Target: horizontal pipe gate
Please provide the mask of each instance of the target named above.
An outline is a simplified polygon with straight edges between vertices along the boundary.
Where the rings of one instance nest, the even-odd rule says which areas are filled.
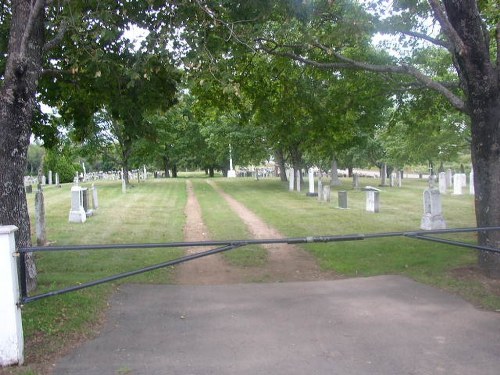
[[[250,245],[263,244],[284,244],[323,243],[332,242],[355,241],[379,238],[396,237],[404,237],[430,241],[456,246],[465,247],[482,251],[500,253],[500,249],[434,237],[433,235],[500,230],[500,227],[483,227],[479,228],[464,228],[418,231],[373,233],[369,234],[359,234],[315,236],[291,238],[214,241],[184,242],[132,244],[84,245],[18,248],[20,275],[20,289],[21,294],[20,305],[36,301],[45,298],[79,290],[166,267],[173,266],[184,262]],[[32,252],[78,251],[99,250],[130,249],[165,248],[194,247],[208,247],[213,245],[215,248],[195,254],[188,255],[172,260],[135,270],[114,275],[108,277],[53,291],[32,296],[28,296],[26,284],[25,254]]]

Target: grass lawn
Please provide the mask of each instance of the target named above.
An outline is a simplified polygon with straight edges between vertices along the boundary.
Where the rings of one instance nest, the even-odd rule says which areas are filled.
[[[423,209],[422,194],[427,182],[420,180],[403,180],[403,188],[384,188],[380,195],[380,214],[365,212],[365,192],[352,190],[351,179],[343,179],[343,185],[332,191],[332,203],[321,203],[303,193],[288,192],[287,185],[276,179],[259,180],[215,178],[218,186],[240,201],[287,237],[418,230]],[[61,188],[49,187],[44,189],[48,240],[54,245],[78,244],[141,243],[182,241],[185,218],[186,188],[185,178],[136,183],[126,194],[122,194],[120,182],[101,182],[96,184],[99,195],[99,210],[84,224],[68,223],[71,185],[65,185]],[[399,274],[458,293],[477,305],[494,310],[500,309],[500,298],[479,281],[456,277],[453,270],[473,266],[476,260],[475,252],[468,249],[398,237],[350,242],[304,245],[305,249],[315,255],[323,268],[333,270],[348,277],[388,274]],[[23,307],[23,322],[28,346],[27,350],[28,362],[46,361],[52,353],[61,352],[68,341],[80,339],[93,334],[94,328],[106,309],[108,296],[120,282],[105,285],[34,302]],[[182,249],[153,249],[75,252],[37,253],[39,284],[37,293],[72,285],[172,259],[182,254]],[[203,212],[203,218],[214,240],[231,239],[245,239],[250,237],[246,227],[218,193],[202,178],[190,176]],[[448,194],[443,197],[443,213],[449,227],[474,227],[473,197],[468,195],[458,196]],[[266,263],[266,251],[256,246],[236,250],[225,254],[231,263],[241,266],[257,266]],[[164,269],[126,279],[121,282],[172,283],[170,270]],[[348,190],[348,210],[337,209],[337,190]],[[451,238],[474,242],[474,235],[462,233]],[[362,185],[377,185],[379,180],[361,179]],[[31,213],[34,208],[34,193],[28,196]],[[30,368],[26,368],[16,373],[31,374]]]

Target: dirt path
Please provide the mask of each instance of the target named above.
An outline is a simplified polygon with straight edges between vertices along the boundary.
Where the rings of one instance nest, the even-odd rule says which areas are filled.
[[[236,269],[234,269],[227,264],[219,253],[183,263],[176,268],[175,280],[177,284],[194,285],[229,284],[242,282],[241,278],[238,274]],[[196,198],[191,181],[186,181],[186,187],[188,195],[187,203],[185,208],[186,222],[184,229],[184,241],[200,241],[211,240],[208,229],[203,222],[201,208]],[[193,247],[186,250],[186,254],[192,254],[210,249],[211,248]]]
[[[220,254],[212,255],[184,263],[176,268],[175,280],[179,284],[195,285],[228,284],[252,282],[273,282],[321,280],[339,278],[332,272],[325,272],[321,271],[313,256],[293,245],[282,244],[264,245],[268,252],[268,261],[266,265],[259,267],[238,267],[227,264]],[[253,237],[259,239],[282,238],[282,234],[268,225],[242,204],[224,192],[214,183],[210,181],[210,185],[227,201],[230,206],[240,217],[247,226]],[[186,218],[186,224],[184,230],[184,241],[197,241],[210,240],[210,234],[202,219],[201,209],[195,195],[191,181],[187,181],[187,187],[188,198],[185,210]],[[190,254],[206,250],[204,248],[189,248],[186,253]]]

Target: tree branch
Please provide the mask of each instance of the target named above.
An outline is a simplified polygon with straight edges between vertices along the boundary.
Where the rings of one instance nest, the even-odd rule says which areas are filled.
[[[429,4],[431,7],[436,18],[440,24],[443,31],[448,38],[451,44],[458,55],[463,56],[468,51],[463,41],[458,34],[448,19],[444,8],[441,3],[437,0],[428,0]]]
[[[273,55],[290,58],[296,61],[318,68],[327,70],[350,69],[362,70],[380,73],[385,73],[409,75],[413,77],[427,87],[436,91],[444,96],[454,107],[462,112],[467,112],[468,110],[464,101],[442,84],[433,80],[414,67],[407,65],[379,65],[362,62],[350,59],[324,46],[317,44],[314,46],[326,51],[341,62],[319,62],[296,54],[291,52],[278,50],[279,46],[275,43],[273,48],[267,48],[262,42],[269,42],[262,39],[257,42],[261,43],[261,48],[266,52]]]
[[[407,31],[401,30],[400,33],[416,38],[425,40],[431,43],[445,48],[448,50],[450,50],[452,46],[451,45],[451,44],[445,41],[434,38],[422,33],[411,31]]]
[[[57,46],[62,40],[68,28],[68,26],[67,22],[63,21],[61,24],[57,33],[53,39],[45,43],[44,48],[43,46],[43,51],[46,52]]]
[[[19,54],[21,59],[24,59],[28,45],[28,41],[33,31],[35,23],[40,14],[43,10],[45,6],[45,0],[36,0],[34,4],[31,8],[30,14],[22,37]]]

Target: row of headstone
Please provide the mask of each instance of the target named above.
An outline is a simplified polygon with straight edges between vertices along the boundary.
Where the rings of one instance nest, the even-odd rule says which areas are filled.
[[[439,180],[439,192],[442,194],[446,194],[448,189],[452,189],[450,188],[453,187],[453,195],[463,195],[463,189],[467,187],[467,178],[465,173],[455,173],[454,176],[449,168],[446,172],[440,172],[438,180]],[[469,175],[469,194],[474,195],[474,174],[472,170]]]

